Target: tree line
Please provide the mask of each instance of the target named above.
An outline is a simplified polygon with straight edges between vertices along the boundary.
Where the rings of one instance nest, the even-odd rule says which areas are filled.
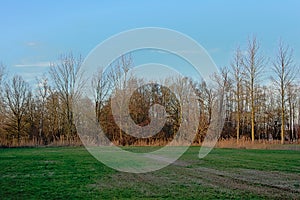
[[[148,83],[131,75],[129,70],[134,67],[132,55],[124,55],[111,64],[107,71],[99,71],[89,80],[85,80],[81,65],[83,61],[82,56],[76,56],[71,53],[60,56],[58,62],[51,64],[48,74],[44,76],[36,78],[36,86],[34,90],[19,74],[12,77],[6,77],[6,67],[2,63],[0,69],[0,146],[52,145],[80,145],[81,143],[75,123],[74,104],[83,102],[93,108],[93,115],[110,141],[118,145],[164,145],[172,141],[184,120],[181,101],[189,102],[193,100],[188,98],[192,92],[197,98],[197,108],[191,108],[199,113],[188,113],[188,119],[199,120],[199,125],[195,127],[196,135],[193,141],[196,144],[201,144],[214,117],[213,109],[220,92],[222,93],[224,117],[224,126],[221,135],[223,139],[235,138],[239,140],[275,140],[295,142],[299,139],[300,103],[299,66],[294,61],[293,50],[283,42],[279,42],[276,55],[269,59],[263,55],[259,41],[253,36],[248,42],[244,49],[236,48],[229,65],[221,68],[219,74],[212,74],[209,81],[197,80],[190,78],[171,77],[160,83]],[[149,113],[155,103],[164,106],[167,118],[162,128],[156,135],[146,138],[139,138],[126,134],[129,116],[136,125],[143,127],[150,124],[152,119]],[[129,102],[117,101],[118,110],[130,110],[127,118],[122,115],[118,116],[113,115],[112,104],[116,94],[125,95],[126,91],[132,94]],[[87,81],[90,81],[93,97],[84,96],[82,92]],[[97,134],[90,137],[96,145],[102,138]],[[127,89],[132,87],[137,89],[131,92]],[[166,83],[171,87],[165,87]]]

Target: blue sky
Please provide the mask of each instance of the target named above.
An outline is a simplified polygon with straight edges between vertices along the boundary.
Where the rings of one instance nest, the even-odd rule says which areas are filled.
[[[261,43],[262,49],[268,58],[275,55],[278,42],[280,37],[294,49],[295,62],[300,63],[300,1],[281,1],[277,0],[251,1],[216,0],[204,1],[164,1],[156,0],[150,1],[132,0],[124,1],[120,0],[110,1],[33,1],[1,0],[0,5],[0,21],[1,27],[0,36],[0,61],[6,65],[11,74],[17,73],[23,75],[26,80],[31,81],[37,76],[47,71],[49,62],[56,60],[60,54],[71,51],[77,54],[81,54],[85,57],[96,45],[111,36],[125,30],[143,27],[160,27],[172,29],[188,35],[201,44],[209,53],[218,66],[229,65],[233,50],[239,45],[246,46],[248,36],[256,35]]]

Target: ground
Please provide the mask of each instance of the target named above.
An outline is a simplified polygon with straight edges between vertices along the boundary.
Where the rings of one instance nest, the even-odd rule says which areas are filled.
[[[284,150],[260,150],[238,149],[214,149],[208,156],[203,159],[198,158],[199,147],[192,147],[176,162],[163,169],[151,173],[139,174],[122,173],[109,168],[95,159],[82,147],[53,147],[49,148],[26,148],[0,149],[0,199],[72,199],[76,198],[85,199],[139,199],[161,199],[166,198],[175,199],[300,199],[300,151]],[[153,147],[126,147],[132,151],[149,151]]]

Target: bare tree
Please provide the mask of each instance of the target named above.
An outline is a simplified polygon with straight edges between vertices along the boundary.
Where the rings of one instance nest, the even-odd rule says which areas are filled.
[[[244,71],[243,62],[243,58],[241,50],[238,47],[235,52],[234,57],[231,63],[231,73],[233,77],[234,85],[235,83],[234,90],[234,96],[235,96],[234,100],[236,104],[236,132],[237,142],[239,141],[240,133],[240,129],[241,117],[242,109],[241,111],[243,97],[242,92],[243,77]]]
[[[12,122],[11,121],[10,127],[13,129],[11,130],[17,133],[17,140],[19,145],[20,143],[21,135],[23,130],[25,126],[24,121],[24,117],[26,114],[29,101],[30,92],[28,84],[23,80],[21,76],[14,76],[11,82],[5,84],[5,93],[4,91],[5,102],[6,106],[10,109],[11,113],[12,116],[9,116]]]
[[[287,93],[288,108],[289,112],[289,127],[290,137],[289,137],[291,141],[294,141],[295,137],[295,121],[296,115],[297,97],[297,89],[296,85],[292,84],[290,84],[289,86],[288,84]]]
[[[37,97],[36,97],[38,101],[38,109],[40,114],[39,123],[39,135],[38,139],[40,140],[40,139],[44,138],[44,132],[45,116],[47,99],[50,93],[50,87],[48,84],[48,80],[45,76],[37,80],[37,85],[38,83],[37,92]],[[45,141],[44,142],[45,144]]]
[[[61,134],[61,127],[63,123],[62,114],[61,116],[60,110],[62,104],[61,104],[58,92],[54,91],[50,88],[49,89],[49,96],[47,99],[45,117],[45,127],[47,127],[47,137],[50,143],[51,142],[58,140]]]
[[[95,111],[97,120],[99,121],[101,117],[101,110],[103,109],[109,98],[109,93],[111,89],[112,83],[109,78],[110,78],[108,75],[103,73],[103,70],[99,70],[92,80],[92,86],[94,95],[95,107]]]
[[[74,124],[74,118],[73,107],[72,107],[75,102],[79,98],[81,93],[84,86],[83,74],[80,69],[82,62],[82,56],[76,57],[71,53],[70,54],[62,55],[59,63],[52,64],[50,70],[50,76],[53,81],[54,85],[54,89],[58,92],[58,94],[63,105],[62,109],[65,120],[66,120],[65,133],[70,143],[71,137],[74,137],[76,132]]]
[[[0,85],[2,90],[2,85],[5,72],[5,65],[2,63],[0,63]],[[1,89],[0,91],[2,91]]]
[[[260,46],[255,37],[251,38],[253,39],[249,39],[248,43],[247,52],[243,60],[243,64],[245,68],[245,72],[246,84],[248,91],[249,89],[250,97],[251,121],[251,136],[252,142],[254,142],[255,136],[255,119],[256,115],[255,94],[256,89],[260,80],[260,78],[264,69],[265,59],[261,54],[260,51]]]
[[[0,103],[1,101],[0,106],[0,111],[1,113],[3,108],[1,107],[3,106],[2,103],[3,99],[2,101],[3,93],[3,81],[5,73],[5,68],[4,64],[0,63]]]
[[[0,62],[0,103],[1,101],[0,106],[0,112],[2,112],[3,107],[2,103],[3,99],[2,100],[3,96],[3,84],[5,72],[5,66],[4,64]]]
[[[272,78],[273,81],[280,95],[281,121],[281,143],[283,144],[284,142],[285,123],[286,118],[285,114],[286,110],[286,105],[285,107],[286,101],[287,89],[292,83],[295,77],[295,67],[293,63],[293,53],[289,46],[285,45],[281,40],[279,44],[277,56],[275,61],[273,61],[273,70],[275,74]]]
[[[230,102],[231,100],[230,93],[232,85],[232,80],[231,80],[228,67],[223,67],[220,72],[220,74],[213,74],[212,80],[216,83],[217,87],[215,90],[215,96],[218,96],[219,104],[220,104],[219,109],[220,113],[214,113],[215,115],[217,114],[222,117],[220,119],[225,118],[225,123],[223,127],[223,132],[225,132],[226,136],[228,136],[228,132],[230,132],[230,126],[228,122],[230,121],[231,107]],[[218,116],[212,116],[215,118]]]
[[[5,72],[5,68],[4,64],[0,63],[0,137],[1,135],[4,131],[3,132],[5,119],[4,115],[5,109],[4,111],[3,96],[3,81]]]
[[[127,95],[125,94],[129,92],[129,85],[130,81],[132,78],[128,72],[133,66],[133,61],[131,56],[130,54],[128,55],[122,55],[118,60],[110,66],[112,67],[110,72],[109,75],[111,83],[115,91],[115,95],[118,96],[124,97]],[[119,119],[115,119],[120,123],[118,123],[119,129],[119,143],[124,143],[123,138],[123,128],[127,126],[126,123],[127,120],[123,118],[122,114],[125,108],[124,108],[127,103],[127,99],[126,98],[122,98],[117,102],[117,106],[120,112]]]

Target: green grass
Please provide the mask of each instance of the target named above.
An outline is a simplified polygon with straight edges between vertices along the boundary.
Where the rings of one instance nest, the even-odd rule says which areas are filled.
[[[252,169],[260,170],[265,171],[276,171],[285,172],[296,173],[300,174],[300,151],[286,150],[258,150],[236,149],[214,149],[208,156],[198,162],[196,162],[195,166],[203,166],[211,168],[226,170],[233,170],[237,168]],[[182,159],[193,160],[193,156],[197,155],[198,148],[195,147],[186,152]]]
[[[75,198],[79,198],[84,197],[88,198],[97,197],[99,192],[94,188],[88,186],[103,177],[103,176],[114,172],[114,171],[97,162],[94,158],[90,156],[84,148],[30,148],[26,149],[0,149],[0,166],[1,170],[0,187],[0,194],[1,198],[13,199],[50,198],[56,199]]]
[[[26,148],[0,149],[0,199],[121,199],[161,199],[166,198],[175,199],[287,199],[300,197],[299,185],[300,167],[300,151],[225,149],[214,149],[206,158],[199,160],[198,155],[199,147],[191,147],[179,160],[187,165],[181,166],[175,164],[154,172],[143,174],[132,174],[119,172],[107,167],[95,159],[83,147],[64,147],[65,148]],[[146,152],[158,149],[153,147],[126,147],[135,152]],[[250,177],[249,173],[258,173],[266,177],[275,174],[274,183],[270,176],[270,183],[258,176]]]

